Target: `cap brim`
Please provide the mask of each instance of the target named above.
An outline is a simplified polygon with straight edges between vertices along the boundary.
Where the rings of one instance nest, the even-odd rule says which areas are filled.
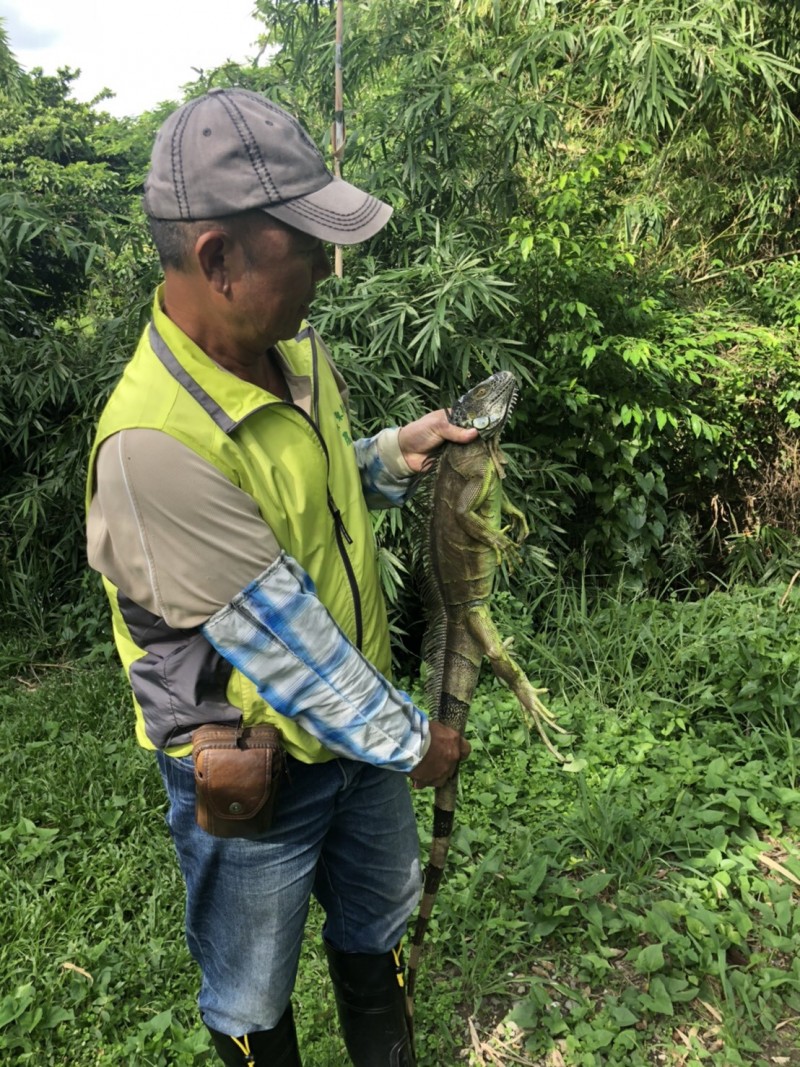
[[[350,245],[369,239],[384,227],[392,214],[392,207],[342,179],[335,178],[318,190],[302,197],[260,209],[281,221],[303,232],[335,244]]]

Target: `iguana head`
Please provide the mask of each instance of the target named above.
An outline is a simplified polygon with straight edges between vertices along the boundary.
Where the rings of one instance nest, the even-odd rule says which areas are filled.
[[[452,424],[465,428],[476,428],[483,439],[491,438],[501,432],[516,401],[518,390],[518,384],[514,375],[506,371],[501,371],[489,377],[468,391],[455,402],[449,414],[449,420]]]

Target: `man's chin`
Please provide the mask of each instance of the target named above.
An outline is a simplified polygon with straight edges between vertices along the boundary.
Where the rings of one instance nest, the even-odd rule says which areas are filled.
[[[287,325],[283,328],[279,336],[276,337],[276,340],[283,341],[289,341],[294,339],[298,334],[302,327],[303,320],[307,317],[307,312],[299,315],[294,321],[287,321]]]

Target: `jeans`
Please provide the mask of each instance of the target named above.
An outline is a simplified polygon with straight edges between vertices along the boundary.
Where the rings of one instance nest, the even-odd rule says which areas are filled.
[[[257,839],[216,838],[197,827],[194,816],[195,789],[191,757],[175,758],[155,753],[170,801],[167,818],[186,885],[186,933],[188,945],[203,974],[198,1004],[206,1025],[233,1036],[275,1027],[291,998],[311,893],[325,910],[324,939],[342,952],[385,954],[400,941],[419,896],[421,881],[418,838],[406,776],[364,763],[341,759],[310,766],[288,756],[288,774],[281,787],[272,827]]]

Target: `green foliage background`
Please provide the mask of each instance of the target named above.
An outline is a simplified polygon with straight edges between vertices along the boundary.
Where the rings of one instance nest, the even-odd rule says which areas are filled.
[[[746,536],[747,568],[769,573],[777,555],[792,560],[798,497],[798,265],[794,254],[798,195],[798,9],[748,0],[546,2],[542,0],[377,0],[347,5],[345,173],[394,205],[392,222],[373,242],[345,252],[345,277],[323,285],[313,314],[352,384],[356,420],[365,432],[451,400],[471,378],[499,368],[512,369],[524,386],[510,438],[514,491],[536,527],[525,565],[532,582],[548,560],[579,574],[624,575],[632,586],[664,588],[687,580],[725,578]],[[72,97],[70,72],[21,74],[5,44],[0,76],[0,272],[0,441],[4,457],[0,485],[0,610],[14,628],[22,618],[41,639],[94,640],[98,633],[95,585],[83,577],[80,492],[87,445],[96,412],[143,325],[158,271],[142,223],[138,196],[154,131],[167,108],[124,122]],[[325,147],[332,112],[333,12],[323,5],[261,0],[258,7],[270,59],[263,65],[223,67],[186,88],[190,96],[214,84],[238,84],[263,91],[296,113]],[[381,526],[383,571],[403,629],[415,612],[413,594],[400,589],[410,535],[395,515]]]

